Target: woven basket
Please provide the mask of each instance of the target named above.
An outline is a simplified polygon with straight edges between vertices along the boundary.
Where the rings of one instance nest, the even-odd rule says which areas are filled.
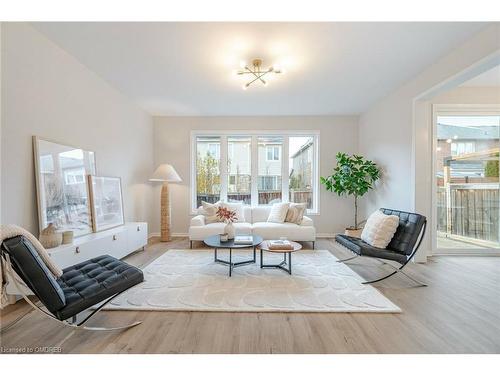
[[[56,247],[61,245],[62,241],[62,233],[58,232],[57,233],[56,227],[52,224],[54,223],[50,223],[46,228],[41,231],[39,239],[41,244],[47,249]]]

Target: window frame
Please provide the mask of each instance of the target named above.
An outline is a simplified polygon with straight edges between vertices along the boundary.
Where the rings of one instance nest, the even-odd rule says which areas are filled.
[[[485,248],[456,248],[438,247],[437,224],[437,164],[438,160],[436,151],[438,146],[437,129],[437,120],[439,116],[500,116],[500,105],[494,104],[431,104],[431,111],[432,118],[430,123],[431,135],[429,142],[431,149],[431,167],[429,179],[431,183],[431,194],[430,229],[431,250],[429,255],[433,256],[450,255],[464,255],[466,256],[479,255],[485,256]],[[487,248],[489,255],[500,255],[500,249]]]
[[[209,136],[220,137],[220,149],[221,181],[228,180],[228,173],[227,162],[229,149],[227,139],[232,136],[251,136],[251,207],[264,206],[258,204],[258,137],[273,136],[282,136],[284,140],[283,146],[279,156],[279,160],[282,167],[282,202],[289,202],[289,137],[312,137],[314,144],[314,154],[313,179],[312,190],[313,194],[312,201],[312,208],[306,211],[308,215],[320,215],[320,193],[319,182],[320,160],[320,130],[309,130],[291,131],[287,130],[267,131],[218,130],[192,130],[190,133],[190,145],[191,153],[190,167],[191,171],[190,175],[191,215],[197,215],[196,170],[196,141],[198,136]],[[227,184],[221,184],[220,200],[227,201],[228,188]]]
[[[277,161],[281,161],[280,154],[280,149],[281,147],[277,145],[266,145],[266,161],[271,161],[269,162]],[[269,152],[271,149],[272,157],[273,158],[269,159]]]

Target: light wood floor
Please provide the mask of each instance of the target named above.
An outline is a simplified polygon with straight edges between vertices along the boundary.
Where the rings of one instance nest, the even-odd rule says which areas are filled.
[[[500,353],[500,257],[436,257],[426,265],[412,264],[408,267],[408,273],[429,283],[428,288],[410,288],[411,282],[399,275],[376,285],[379,290],[404,310],[401,314],[349,313],[232,313],[124,311],[103,311],[90,321],[95,325],[119,325],[142,319],[144,324],[126,331],[108,332],[75,331],[70,328],[64,328],[37,313],[32,313],[0,337],[0,344],[3,348],[52,346],[61,347],[63,353]],[[126,261],[139,266],[146,265],[169,249],[189,248],[187,239],[176,239],[169,243],[158,243],[151,245],[144,251],[129,256]],[[382,273],[376,261],[364,258],[356,260],[349,265],[363,277],[372,278]],[[2,310],[2,324],[7,324],[28,308],[23,301]],[[340,258],[348,257],[347,252],[336,248],[331,240],[317,240],[316,249],[327,249]]]

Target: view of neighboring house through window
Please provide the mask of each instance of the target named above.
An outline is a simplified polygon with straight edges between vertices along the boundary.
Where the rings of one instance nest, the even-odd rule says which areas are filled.
[[[196,164],[193,168],[193,176],[197,180],[193,186],[193,209],[200,206],[202,201],[213,203],[222,200],[232,202],[239,201],[246,204],[267,205],[283,201],[306,203],[309,213],[317,213],[317,186],[314,182],[317,177],[318,162],[316,150],[319,135],[307,133],[303,135],[289,135],[285,132],[276,134],[276,132],[252,134],[215,133],[209,134],[195,134],[193,138]],[[218,167],[227,164],[227,169]]]
[[[459,156],[463,154],[469,154],[475,152],[475,142],[452,142],[451,145],[451,155],[454,156]]]
[[[280,157],[282,153],[283,141],[283,137],[279,136],[262,136],[258,138],[258,204],[271,204],[282,201],[282,161]]]
[[[280,157],[281,145],[276,145],[272,144],[270,145],[266,145],[266,160],[269,161],[279,161],[280,159]]]
[[[229,202],[234,201],[242,201],[246,204],[251,204],[251,137],[227,137],[228,149],[228,156],[227,161],[228,169],[228,175],[227,198]]]
[[[210,203],[214,203],[220,200],[221,183],[220,162],[220,137],[196,137],[196,198],[197,206],[201,206],[201,201],[205,201]]]
[[[436,235],[437,249],[444,249],[447,253],[455,250],[499,248],[499,198],[499,141],[500,115],[471,115],[439,114],[436,118],[436,152],[435,156],[436,184],[436,197],[435,195],[437,231]]]
[[[313,203],[312,199],[314,171],[313,165],[314,161],[314,137],[290,137],[289,142],[289,201],[296,203],[307,203],[307,207],[308,209],[312,208]]]

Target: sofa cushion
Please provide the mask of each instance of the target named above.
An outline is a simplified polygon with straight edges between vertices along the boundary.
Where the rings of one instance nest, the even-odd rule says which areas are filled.
[[[277,223],[284,223],[290,204],[288,203],[274,203],[272,207],[267,220],[268,222]]]
[[[291,223],[282,223],[260,222],[252,224],[252,231],[254,235],[262,236],[264,240],[279,239],[285,236],[288,240],[297,241],[315,241],[315,228],[312,226],[303,226]]]
[[[252,223],[263,222],[267,222],[271,208],[271,206],[259,206],[257,207],[252,207]]]
[[[220,207],[223,207],[235,212],[236,216],[236,220],[233,222],[245,222],[244,206],[242,202],[234,202],[230,203],[222,202]]]
[[[191,226],[189,229],[189,234],[190,240],[197,240],[202,241],[207,237],[212,235],[221,234],[224,232],[225,223],[214,223],[201,226]],[[235,232],[237,235],[252,234],[252,224],[248,223],[234,223]]]

